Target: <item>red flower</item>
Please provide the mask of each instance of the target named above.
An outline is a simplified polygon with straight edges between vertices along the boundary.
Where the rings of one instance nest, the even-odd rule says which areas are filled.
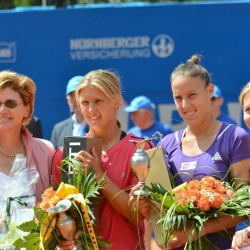
[[[210,206],[209,197],[207,196],[201,196],[197,203],[197,207],[202,211],[208,211],[210,210]]]
[[[208,211],[212,208],[220,208],[225,200],[231,198],[234,194],[232,190],[225,187],[223,182],[216,179],[210,176],[206,176],[200,180],[193,180],[187,183],[181,185],[174,189],[173,192],[176,196],[176,202],[181,205],[189,204],[193,207],[197,207],[202,211]]]
[[[209,187],[213,189],[215,188],[215,179],[213,177],[209,176],[206,176],[200,180],[200,184],[202,188],[205,187]]]
[[[224,199],[222,195],[218,193],[214,193],[210,200],[211,207],[218,208],[220,208],[222,204],[224,201]]]
[[[52,207],[53,207],[57,204],[60,199],[60,197],[56,195],[56,191],[54,191],[52,187],[49,188],[44,191],[44,192],[42,196],[42,200],[40,204],[38,204],[38,207],[42,208],[43,210],[47,210]]]

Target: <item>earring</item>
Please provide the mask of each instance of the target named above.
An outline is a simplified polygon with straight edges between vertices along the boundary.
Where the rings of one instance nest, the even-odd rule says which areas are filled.
[[[26,124],[26,120],[27,116],[24,116],[22,121],[22,125],[25,126]]]

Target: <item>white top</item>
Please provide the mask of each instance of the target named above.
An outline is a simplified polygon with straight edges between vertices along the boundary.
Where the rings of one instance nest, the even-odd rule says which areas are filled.
[[[15,159],[11,171],[9,175],[0,173],[0,181],[1,185],[0,194],[0,239],[4,237],[8,231],[6,221],[7,215],[6,210],[7,202],[8,198],[12,198],[10,202],[10,221],[16,225],[19,225],[26,221],[32,220],[34,217],[34,213],[33,208],[35,204],[35,196],[34,192],[33,185],[38,179],[39,175],[35,167],[27,168],[26,165],[26,158],[23,154],[18,154]],[[20,204],[13,198],[18,197],[28,205],[26,206]],[[29,197],[19,197],[21,196],[27,196]]]

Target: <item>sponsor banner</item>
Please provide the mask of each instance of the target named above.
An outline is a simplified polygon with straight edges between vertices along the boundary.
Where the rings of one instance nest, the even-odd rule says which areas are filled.
[[[114,71],[120,76],[124,99],[128,103],[137,95],[147,95],[156,105],[156,119],[169,124],[176,130],[185,125],[179,116],[174,104],[171,91],[170,76],[175,67],[197,53],[202,55],[202,65],[206,67],[211,74],[212,81],[221,88],[224,99],[222,110],[236,120],[238,124],[244,126],[241,107],[238,103],[238,96],[242,87],[250,80],[249,69],[248,65],[250,54],[249,46],[250,42],[249,30],[250,24],[250,3],[244,2],[224,3],[158,4],[139,6],[118,5],[101,8],[61,8],[48,10],[12,11],[0,12],[0,23],[7,24],[1,26],[0,47],[0,70],[9,69],[29,76],[35,81],[37,88],[35,106],[35,115],[41,119],[45,137],[49,140],[54,124],[69,117],[69,110],[65,96],[65,91],[68,80],[75,75],[83,75],[94,69],[109,69]],[[120,109],[119,118],[125,131],[132,125],[129,114]]]

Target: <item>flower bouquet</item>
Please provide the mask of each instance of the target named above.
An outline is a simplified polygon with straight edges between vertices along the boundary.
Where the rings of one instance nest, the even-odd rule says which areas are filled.
[[[151,191],[150,197],[154,203],[160,204],[160,220],[156,223],[161,226],[162,235],[165,249],[168,249],[167,242],[173,238],[175,233],[180,230],[186,231],[189,229],[186,243],[184,249],[192,250],[199,249],[218,249],[209,240],[206,236],[201,237],[202,235],[202,230],[206,222],[214,218],[227,215],[233,217],[250,215],[250,186],[246,185],[240,185],[236,186],[235,184],[230,185],[228,182],[221,181],[209,176],[207,176],[199,180],[192,180],[177,187],[172,190],[166,190],[159,184],[153,183],[151,188],[147,188]],[[193,241],[193,236],[197,239]]]
[[[95,223],[94,208],[99,197],[99,190],[101,187],[104,177],[97,183],[95,173],[93,169],[87,171],[85,175],[82,175],[80,163],[74,159],[67,158],[63,160],[63,171],[67,172],[65,167],[73,169],[73,174],[68,177],[68,183],[61,182],[56,191],[51,187],[45,190],[41,202],[34,209],[35,219],[22,224],[17,228],[29,234],[19,238],[13,245],[18,248],[24,248],[27,250],[38,250],[42,249],[47,250],[51,250],[60,249],[61,242],[66,240],[71,241],[74,245],[75,249],[101,249],[104,247],[110,247],[110,243],[106,242],[96,235],[95,230]],[[76,234],[78,238],[74,238]]]

